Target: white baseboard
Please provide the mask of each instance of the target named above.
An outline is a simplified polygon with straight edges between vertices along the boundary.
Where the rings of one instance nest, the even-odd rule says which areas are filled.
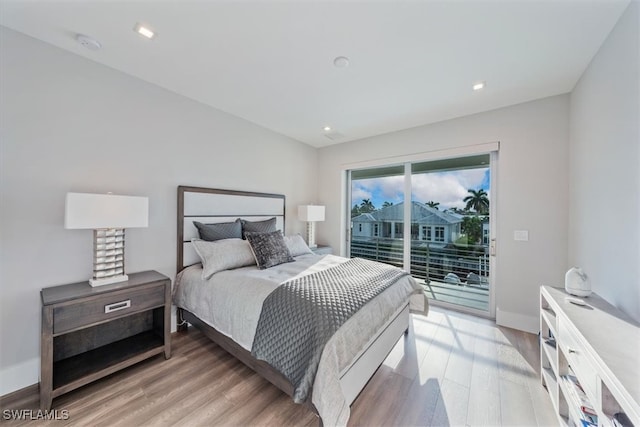
[[[11,366],[0,369],[0,397],[16,391],[33,385],[39,382],[40,358],[35,357]]]
[[[497,307],[496,312],[496,323],[499,325],[535,334],[539,333],[539,325],[540,321],[538,316],[530,316],[517,313],[504,311]]]

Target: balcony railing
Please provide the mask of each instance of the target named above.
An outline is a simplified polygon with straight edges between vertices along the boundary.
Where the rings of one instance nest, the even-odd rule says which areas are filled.
[[[414,277],[424,279],[427,284],[432,280],[445,283],[487,288],[489,283],[489,262],[488,247],[484,245],[477,245],[465,247],[449,244],[444,247],[426,242],[413,240],[411,244],[411,257],[410,272]],[[359,257],[374,260],[403,268],[403,239],[373,238],[365,240],[352,240],[350,257]]]

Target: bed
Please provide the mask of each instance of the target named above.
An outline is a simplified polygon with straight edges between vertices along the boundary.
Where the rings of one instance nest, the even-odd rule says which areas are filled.
[[[306,404],[317,414],[324,425],[346,425],[349,417],[349,407],[399,339],[409,331],[410,310],[426,313],[427,301],[420,288],[408,274],[389,270],[388,266],[357,259],[351,260],[331,255],[315,255],[302,243],[299,236],[284,237],[293,259],[265,269],[258,269],[255,264],[244,263],[242,267],[212,270],[203,253],[204,243],[197,240],[200,234],[195,224],[229,224],[242,221],[249,226],[269,221],[285,236],[285,195],[181,186],[178,190],[177,241],[177,273],[174,301],[178,309],[178,322],[183,325],[189,324],[201,330],[208,337],[298,402]],[[358,274],[347,274],[354,268],[359,268],[369,274],[380,268],[380,280],[363,279],[369,283],[377,282],[373,298],[352,313],[322,345],[322,349],[314,355],[307,344],[297,346],[301,353],[317,360],[316,367],[301,374],[305,380],[297,381],[287,367],[265,356],[280,357],[272,341],[303,342],[288,327],[267,334],[272,325],[266,326],[268,309],[273,297],[287,285],[311,282],[315,280],[350,281]],[[223,259],[240,243],[235,238],[218,242],[224,249]],[[250,233],[246,237],[251,240],[269,233]],[[272,309],[274,313],[282,312],[282,305]],[[287,355],[297,349],[288,347]],[[217,252],[210,256],[214,258],[223,253]]]

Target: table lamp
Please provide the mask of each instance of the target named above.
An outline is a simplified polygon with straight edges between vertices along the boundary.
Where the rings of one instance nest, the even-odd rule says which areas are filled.
[[[124,268],[125,260],[124,254],[125,244],[125,228],[148,227],[148,197],[142,197],[107,194],[67,193],[65,204],[65,220],[64,225],[66,229],[94,229],[94,238],[93,277],[89,281],[90,285],[94,287],[129,280]]]
[[[307,241],[309,248],[316,248],[317,246],[315,239],[315,222],[320,221],[324,221],[325,217],[325,206],[313,205],[298,206],[298,214],[299,220],[307,222]]]

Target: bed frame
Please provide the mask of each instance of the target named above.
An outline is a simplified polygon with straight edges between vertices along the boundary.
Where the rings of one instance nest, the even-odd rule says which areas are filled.
[[[277,228],[285,232],[285,195],[183,186],[178,186],[177,243],[177,273],[188,266],[200,262],[191,243],[191,238],[198,237],[198,233],[192,221],[197,221],[209,223],[234,221],[238,217],[255,221],[276,217]],[[340,380],[344,395],[349,405],[353,402],[402,335],[408,333],[409,321],[409,309],[407,305],[398,310],[391,320],[384,325],[377,337],[371,340],[369,345],[343,373]],[[177,308],[179,330],[187,330],[187,323],[198,328],[210,339],[288,395],[293,396],[294,389],[291,383],[281,374],[265,362],[254,358],[251,353],[231,339],[186,310]],[[306,403],[316,414],[317,412],[309,396]]]

